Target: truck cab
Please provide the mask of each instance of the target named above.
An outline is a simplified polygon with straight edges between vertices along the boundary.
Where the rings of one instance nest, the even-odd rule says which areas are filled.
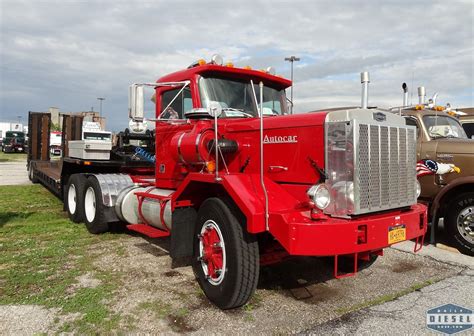
[[[2,140],[2,152],[10,153],[13,152],[21,152],[21,153],[25,152],[25,147],[26,143],[25,138],[25,134],[24,132],[16,131],[7,131],[5,134],[4,138]]]
[[[474,255],[474,140],[468,138],[458,119],[450,115],[437,106],[419,105],[403,109],[401,113],[406,119],[406,124],[417,127],[417,160],[429,159],[439,163],[452,164],[460,169],[460,171],[443,174],[432,174],[419,177],[421,191],[420,200],[426,202],[430,207],[430,214],[434,228],[432,233],[434,234],[438,219],[444,217],[444,221],[451,243],[462,252],[469,255]]]
[[[143,122],[143,92],[140,87],[149,86],[154,88],[155,116],[155,177],[150,186],[129,190],[126,196],[117,195],[122,219],[130,224],[128,228],[150,236],[153,229],[171,234],[171,255],[191,257],[198,282],[209,299],[223,309],[233,308],[246,302],[256,286],[259,265],[278,259],[277,255],[298,256],[334,256],[336,278],[340,276],[338,267],[348,256],[355,274],[359,265],[369,262],[382,253],[383,248],[407,239],[415,239],[419,250],[426,230],[426,207],[417,203],[416,156],[416,128],[405,124],[405,118],[379,110],[367,108],[367,94],[362,108],[345,108],[301,114],[289,114],[285,90],[291,86],[291,82],[268,71],[239,68],[213,61],[198,61],[186,69],[162,77],[155,83],[133,84],[130,89],[129,116],[137,123]],[[243,273],[237,263],[244,263]]]

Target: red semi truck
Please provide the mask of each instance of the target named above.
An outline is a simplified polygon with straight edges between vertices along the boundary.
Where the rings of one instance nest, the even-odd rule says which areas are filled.
[[[403,117],[367,107],[368,74],[363,74],[362,108],[338,109],[290,115],[285,91],[292,83],[267,71],[223,65],[220,57],[216,56],[210,62],[200,61],[181,71],[170,74],[153,83],[135,84],[130,87],[129,112],[131,129],[119,136],[119,144],[113,148],[110,159],[103,161],[64,157],[56,175],[56,188],[47,176],[51,169],[42,162],[30,161],[30,177],[44,182],[62,198],[71,220],[85,223],[91,233],[104,233],[117,222],[128,223],[128,228],[153,238],[170,236],[170,254],[172,258],[190,257],[197,281],[210,301],[224,310],[246,304],[257,286],[260,265],[278,261],[287,256],[334,256],[335,277],[356,273],[358,268],[370,264],[387,247],[400,241],[416,239],[416,249],[421,248],[427,225],[426,206],[417,203],[419,188],[416,178],[416,136],[414,127],[405,125]],[[135,134],[132,129],[142,130],[144,89],[147,85],[153,89],[156,108],[155,131]],[[124,146],[128,139],[144,139],[150,140],[147,147]],[[350,273],[340,273],[341,262],[351,265]]]

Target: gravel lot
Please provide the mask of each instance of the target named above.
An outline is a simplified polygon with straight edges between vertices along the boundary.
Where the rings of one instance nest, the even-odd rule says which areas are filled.
[[[350,278],[334,279],[332,269],[324,259],[312,258],[295,258],[279,264],[262,268],[257,292],[245,307],[229,311],[221,311],[210,304],[195,281],[191,267],[172,264],[167,252],[169,240],[149,239],[127,232],[118,234],[120,239],[103,242],[91,246],[88,253],[98,258],[93,258],[95,268],[116,274],[121,285],[106,304],[123,317],[118,332],[181,334],[283,334],[296,333],[367,334],[374,330],[392,334],[395,330],[422,333],[426,331],[420,322],[426,309],[433,307],[435,303],[462,298],[472,282],[472,272],[465,273],[473,258],[462,256],[468,262],[462,266],[455,262],[461,256],[431,247],[416,255],[409,253],[409,245],[405,250],[387,249],[384,256],[378,259],[373,266]],[[51,309],[42,306],[28,305],[0,305],[0,335],[26,335],[57,332],[62,324],[77,319],[77,314],[66,314],[57,308]],[[25,162],[1,162],[0,167],[0,185],[29,183],[26,172]],[[72,296],[79,288],[94,288],[102,281],[92,272],[78,277],[75,285],[68,290]],[[383,329],[387,323],[398,327],[394,329]],[[433,252],[441,254],[441,258],[433,257]],[[453,301],[467,305],[469,301]],[[419,300],[424,305],[416,305]]]
[[[26,159],[23,161],[0,162],[0,185],[14,185],[31,184],[28,178],[28,174],[26,168]]]
[[[98,268],[122,274],[122,285],[109,303],[114,310],[125,317],[121,330],[140,333],[243,334],[285,334],[309,330],[348,313],[406,293],[413,286],[422,286],[460,273],[463,268],[439,262],[429,258],[387,248],[385,255],[377,260],[372,267],[361,272],[357,276],[338,280],[332,278],[332,270],[324,260],[315,258],[296,258],[277,265],[263,268],[257,292],[248,305],[242,308],[229,311],[222,311],[209,304],[196,283],[191,268],[187,266],[172,268],[171,260],[167,254],[168,240],[146,240],[139,236],[125,234],[117,241],[97,244],[90,249],[91,253],[100,256],[95,263]],[[72,318],[56,310],[50,310],[37,306],[0,306],[0,334],[14,335],[47,332],[54,332],[58,320],[63,321]],[[94,286],[97,282],[91,273],[78,281],[81,286]]]
[[[468,269],[459,274],[401,297],[396,300],[357,311],[314,327],[302,334],[333,335],[366,335],[370,334],[377,335],[425,335],[429,334],[436,335],[437,333],[426,328],[426,311],[435,307],[450,303],[473,309],[473,299],[468,294],[471,290],[474,279],[474,270]],[[470,334],[466,331],[465,335]]]

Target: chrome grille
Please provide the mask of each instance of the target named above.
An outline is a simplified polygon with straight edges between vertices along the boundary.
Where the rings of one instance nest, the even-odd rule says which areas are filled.
[[[355,195],[354,214],[358,214],[416,204],[415,186],[416,180],[416,172],[415,133],[413,129],[405,127],[392,127],[383,125],[355,123],[355,164],[354,189]]]

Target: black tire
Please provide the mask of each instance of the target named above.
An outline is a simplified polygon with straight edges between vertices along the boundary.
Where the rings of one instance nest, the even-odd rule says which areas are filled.
[[[89,232],[93,234],[98,234],[106,232],[109,230],[109,225],[105,218],[105,207],[102,201],[102,195],[100,186],[98,181],[95,176],[91,176],[87,178],[85,185],[83,201],[84,207],[84,221]]]
[[[69,179],[64,192],[64,202],[66,210],[71,221],[76,223],[80,223],[84,221],[84,189],[87,178],[85,175],[79,174],[72,174]]]
[[[259,256],[258,243],[255,235],[249,234],[239,221],[226,203],[217,198],[210,198],[203,202],[198,212],[193,245],[194,252],[193,269],[198,282],[208,299],[221,309],[231,309],[244,305],[254,293],[258,282],[259,272]],[[203,236],[207,235],[206,226],[216,234],[219,232],[224,243],[223,256],[223,272],[210,274],[208,263],[201,260],[203,254],[201,247],[205,245]]]
[[[473,191],[468,193],[463,193],[452,200],[448,207],[447,214],[444,219],[450,242],[462,253],[470,256],[474,256],[474,195]]]
[[[39,182],[39,181],[34,175],[34,169],[35,169],[32,163],[31,162],[28,168],[28,177],[31,182],[35,184]]]

